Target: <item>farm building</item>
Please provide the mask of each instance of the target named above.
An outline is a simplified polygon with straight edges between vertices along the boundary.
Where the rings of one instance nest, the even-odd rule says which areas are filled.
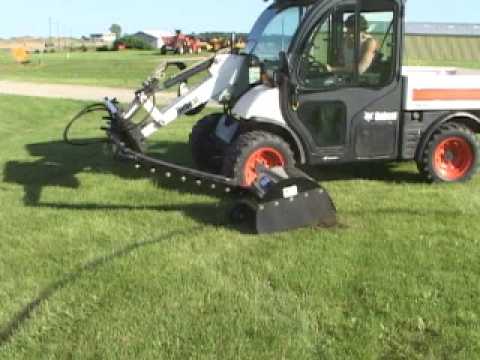
[[[95,34],[91,34],[90,36],[90,40],[96,44],[97,46],[104,45],[111,45],[116,39],[116,34],[112,33],[107,33],[101,34],[97,33]]]
[[[168,31],[156,30],[144,30],[146,31],[141,31],[134,34],[133,36],[137,38],[139,38],[150,44],[153,48],[158,49],[162,48],[164,44],[164,42],[163,38],[168,37],[174,36],[174,33]]]
[[[410,61],[472,61],[480,59],[480,24],[439,23],[418,23],[412,22],[406,24],[406,29],[405,56]]]

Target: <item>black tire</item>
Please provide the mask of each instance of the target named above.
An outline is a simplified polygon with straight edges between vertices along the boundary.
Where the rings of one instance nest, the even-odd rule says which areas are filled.
[[[199,170],[211,172],[218,174],[222,170],[224,146],[220,139],[216,137],[215,132],[217,125],[224,114],[212,114],[203,118],[196,123],[192,129],[189,140],[192,154],[192,158],[195,165]]]
[[[239,184],[243,186],[249,186],[253,181],[246,168],[254,156],[260,151],[264,149],[271,149],[274,155],[280,154],[285,167],[290,167],[295,165],[295,157],[288,143],[280,136],[264,131],[252,131],[240,134],[236,140],[229,146],[225,154],[222,173],[227,176],[233,179]]]
[[[427,145],[421,158],[417,163],[420,173],[430,181],[438,183],[443,182],[453,183],[458,182],[465,182],[472,178],[478,170],[480,150],[480,145],[476,136],[469,128],[457,123],[447,123],[439,128],[432,136]]]
[[[167,54],[167,50],[165,46],[162,46],[161,50],[160,51],[161,55],[165,55]]]

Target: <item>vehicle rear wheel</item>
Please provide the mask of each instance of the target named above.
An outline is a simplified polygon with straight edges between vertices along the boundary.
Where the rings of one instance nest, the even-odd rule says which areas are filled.
[[[262,165],[268,168],[277,167],[287,167],[294,166],[295,160],[293,153],[288,143],[279,136],[268,132],[260,131],[252,131],[241,134],[227,150],[224,160],[223,170],[223,174],[236,180],[242,186],[248,187],[252,185],[258,177],[256,166]]]
[[[443,126],[433,135],[428,144],[424,153],[421,161],[418,165],[422,172],[430,181],[437,182],[463,182],[469,180],[476,172],[478,168],[478,159],[480,151],[480,145],[474,133],[469,129],[457,123],[450,123]]]
[[[222,169],[224,146],[220,139],[216,138],[215,131],[219,122],[223,115],[224,114],[212,114],[203,118],[196,123],[192,129],[189,140],[193,160],[195,165],[199,170],[211,172],[218,174]]]

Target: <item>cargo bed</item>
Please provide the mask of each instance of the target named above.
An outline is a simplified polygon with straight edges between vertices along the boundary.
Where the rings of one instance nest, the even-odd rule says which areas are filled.
[[[406,92],[404,108],[407,111],[464,110],[480,110],[480,72],[477,74],[464,74],[456,68],[426,67],[404,67],[401,72],[406,79]]]

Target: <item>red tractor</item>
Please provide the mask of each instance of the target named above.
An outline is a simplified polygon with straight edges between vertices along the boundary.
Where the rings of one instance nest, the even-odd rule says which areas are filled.
[[[182,34],[181,30],[176,30],[174,36],[166,37],[163,38],[164,44],[161,49],[161,53],[164,55],[170,52],[174,52],[175,54],[198,53],[202,52],[202,46],[201,41],[192,36]]]

